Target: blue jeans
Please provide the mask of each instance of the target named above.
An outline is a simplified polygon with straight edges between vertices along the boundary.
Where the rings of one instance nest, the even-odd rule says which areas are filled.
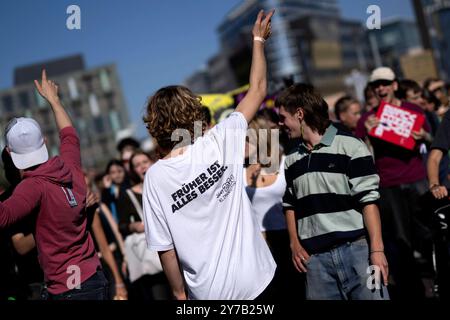
[[[73,289],[63,293],[55,295],[48,293],[48,300],[107,300],[109,297],[108,293],[109,285],[106,279],[102,270],[99,270],[92,276],[83,282],[80,289]]]
[[[361,239],[353,242],[349,242],[332,249],[323,253],[311,255],[307,263],[306,284],[306,296],[308,300],[389,300],[389,296],[386,287],[382,284],[382,276],[380,273],[380,286],[378,290],[375,285],[367,286],[368,280],[371,275],[368,271],[369,265],[369,249],[366,239]]]

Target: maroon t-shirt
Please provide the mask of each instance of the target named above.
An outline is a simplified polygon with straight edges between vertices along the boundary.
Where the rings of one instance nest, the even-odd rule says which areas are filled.
[[[100,266],[92,238],[87,230],[87,223],[85,206],[86,202],[86,186],[82,170],[79,139],[73,127],[67,127],[60,131],[60,156],[54,157],[34,170],[25,172],[23,181],[16,187],[12,196],[6,201],[0,204],[0,227],[11,225],[33,211],[34,207],[39,209],[36,224],[35,238],[39,256],[39,261],[43,270],[48,289],[51,294],[58,294],[71,290],[76,283],[78,276],[81,283],[93,275]]]
[[[409,150],[377,138],[369,136],[364,124],[368,117],[375,114],[377,110],[373,110],[364,114],[358,122],[355,134],[359,139],[364,139],[368,137],[374,149],[375,164],[377,168],[380,178],[380,187],[389,187],[413,183],[422,180],[426,178],[426,171],[418,146],[413,150]],[[419,106],[406,102],[402,102],[401,107],[413,111],[421,113],[425,116],[424,112]],[[430,132],[429,124],[426,121],[423,127],[425,131]]]

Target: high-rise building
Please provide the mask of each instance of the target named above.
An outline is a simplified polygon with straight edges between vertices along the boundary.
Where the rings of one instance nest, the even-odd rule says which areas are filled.
[[[130,125],[127,111],[115,65],[112,64],[86,69],[82,55],[78,55],[55,60],[47,61],[28,66],[16,68],[14,74],[14,87],[0,91],[0,111],[2,115],[0,119],[0,131],[3,132],[8,121],[14,117],[31,117],[38,121],[47,139],[50,156],[58,154],[59,140],[58,133],[51,109],[47,102],[39,95],[34,86],[33,79],[40,79],[42,69],[46,68],[48,76],[58,84],[60,98],[80,136],[82,160],[83,166],[103,169],[107,161],[116,156],[116,138],[120,136],[123,131],[129,129]]]
[[[272,19],[272,36],[266,45],[266,53],[268,65],[268,75],[272,88],[278,88],[284,85],[286,80],[299,82],[304,81],[311,82],[325,95],[346,89],[344,78],[356,69],[364,72],[373,66],[370,50],[362,23],[342,19],[336,0],[246,0],[228,13],[218,28],[218,32],[220,44],[220,54],[208,64],[207,70],[209,74],[209,88],[213,92],[225,92],[248,83],[248,76],[250,71],[252,46],[252,28],[258,12],[263,8],[266,12],[275,7],[276,13]],[[217,72],[211,72],[214,65]],[[210,63],[214,61],[221,63]]]
[[[450,56],[450,0],[413,0],[413,4],[419,26],[420,33],[423,46],[428,49],[432,49],[434,55],[435,63],[439,72],[440,77],[446,80],[450,80],[450,65],[448,57]]]
[[[292,23],[300,18],[318,15],[329,18],[339,15],[339,11],[336,0],[252,0],[245,1],[230,12],[219,26],[218,31],[221,47],[221,51],[230,57],[231,68],[235,71],[238,86],[248,82],[248,72],[250,68],[251,52],[251,33],[255,17],[261,9],[268,10],[275,8],[276,12],[272,20],[272,28],[274,32],[270,41],[267,45],[267,57],[270,77],[274,80],[281,80],[285,78],[292,78],[296,81],[301,81],[305,79],[301,51],[298,41],[298,30],[292,28]]]

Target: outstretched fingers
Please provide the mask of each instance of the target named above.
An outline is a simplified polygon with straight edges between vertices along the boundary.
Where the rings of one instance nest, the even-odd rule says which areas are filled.
[[[269,24],[272,17],[275,11],[275,9],[272,9],[266,16],[263,22],[266,24]]]
[[[258,14],[256,22],[257,24],[261,24],[264,13],[263,9],[262,11],[261,9]]]

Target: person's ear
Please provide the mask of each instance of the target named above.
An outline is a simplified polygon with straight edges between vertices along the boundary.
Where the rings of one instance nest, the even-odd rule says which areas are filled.
[[[296,114],[297,120],[298,118],[300,122],[303,121],[304,117],[304,111],[303,109],[299,107],[300,108],[297,108],[296,112],[295,116]]]
[[[9,155],[10,153],[11,155],[11,152],[8,146],[5,147],[5,148]]]
[[[398,82],[396,81],[394,81],[392,85],[393,85],[393,89],[395,93],[398,89]]]

